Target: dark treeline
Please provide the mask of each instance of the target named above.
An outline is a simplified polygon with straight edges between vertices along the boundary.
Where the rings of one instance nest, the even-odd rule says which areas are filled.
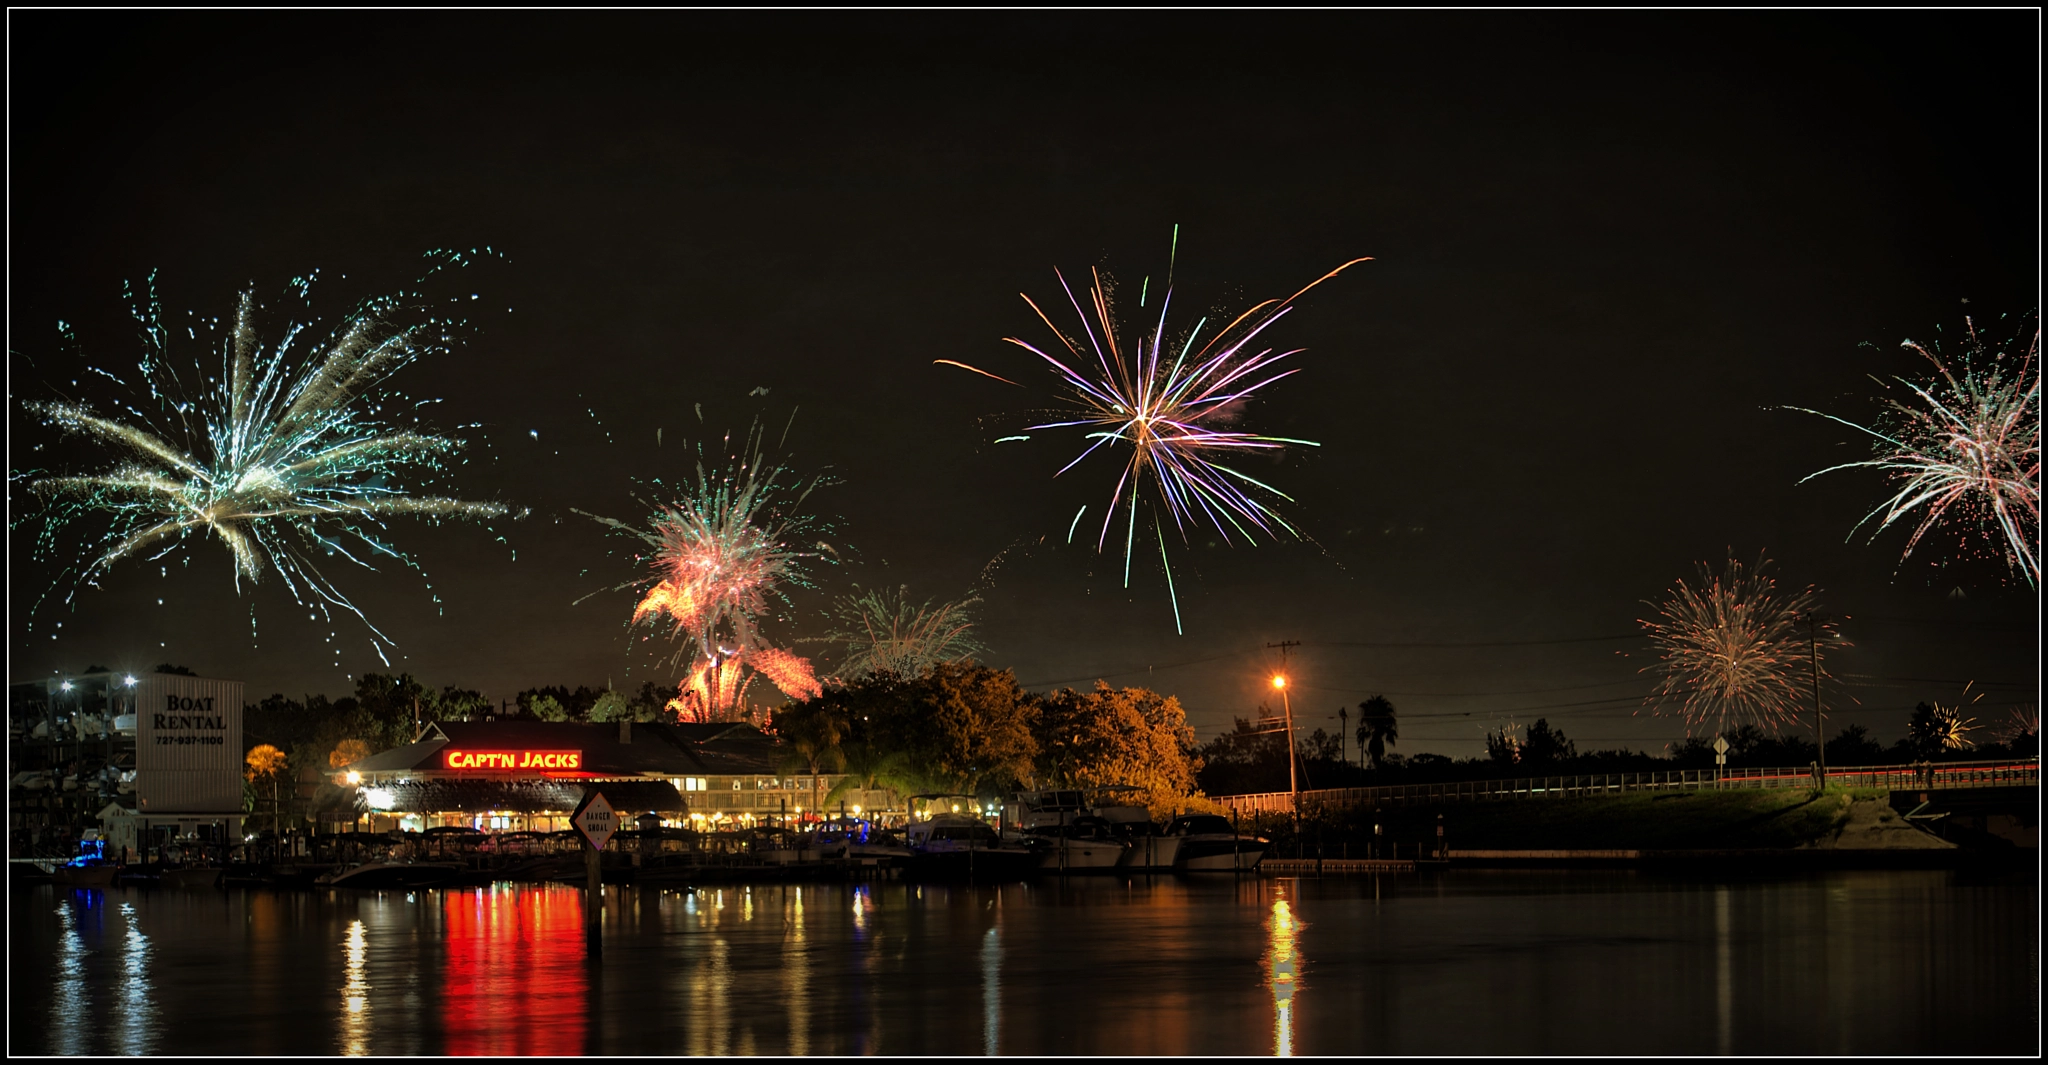
[[[1298,786],[1304,790],[1531,776],[1712,768],[1716,764],[1711,736],[1690,738],[1661,756],[1622,748],[1581,751],[1562,729],[1541,718],[1519,733],[1488,733],[1485,755],[1458,759],[1432,753],[1399,754],[1387,749],[1399,745],[1394,711],[1383,699],[1375,699],[1351,713],[1363,722],[1355,739],[1320,728],[1296,737]],[[1888,746],[1878,742],[1862,724],[1849,724],[1827,742],[1826,759],[1830,766],[1887,765],[2037,754],[2038,733],[2016,728],[1978,744],[1945,727],[1943,710],[1924,702],[1917,707],[1906,734]],[[1237,718],[1232,730],[1200,747],[1200,786],[1209,796],[1284,791],[1289,787],[1285,737],[1267,716],[1258,722]],[[1755,725],[1743,725],[1727,733],[1729,767],[1806,767],[1818,759],[1812,738],[1768,733]],[[1373,739],[1378,738],[1382,753],[1374,758]]]

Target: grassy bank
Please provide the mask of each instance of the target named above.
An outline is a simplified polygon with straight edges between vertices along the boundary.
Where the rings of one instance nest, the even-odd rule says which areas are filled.
[[[1418,843],[1431,843],[1441,813],[1447,845],[1454,849],[1523,850],[1650,850],[1794,848],[1824,843],[1843,829],[1853,799],[1883,801],[1884,790],[1832,788],[1819,797],[1804,789],[1635,793],[1607,797],[1490,801],[1333,812],[1303,820],[1300,840],[1312,849],[1319,839],[1330,856],[1346,843],[1355,856],[1374,835],[1374,822],[1382,826],[1381,842],[1400,844],[1403,851]],[[1274,856],[1293,855],[1294,838],[1286,818],[1262,817],[1258,830],[1283,843]]]

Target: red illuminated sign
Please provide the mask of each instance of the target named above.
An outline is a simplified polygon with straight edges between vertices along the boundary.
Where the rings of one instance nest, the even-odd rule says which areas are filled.
[[[494,750],[486,751],[451,749],[442,751],[443,768],[453,770],[528,771],[565,770],[580,770],[581,751],[545,750]]]

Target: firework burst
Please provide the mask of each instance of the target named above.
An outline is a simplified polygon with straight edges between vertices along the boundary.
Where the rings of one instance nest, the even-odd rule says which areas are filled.
[[[1271,453],[1294,445],[1317,446],[1314,441],[1261,435],[1232,428],[1257,391],[1299,371],[1278,364],[1301,351],[1259,346],[1262,333],[1290,311],[1295,299],[1364,258],[1346,262],[1288,298],[1259,303],[1204,339],[1205,317],[1181,338],[1166,333],[1171,297],[1171,266],[1157,317],[1132,342],[1121,338],[1109,284],[1094,270],[1085,305],[1059,271],[1055,273],[1082,327],[1077,337],[1063,333],[1027,294],[1023,299],[1061,342],[1057,355],[1016,337],[1004,338],[1048,363],[1068,404],[1057,419],[1029,426],[1023,434],[1002,440],[1027,440],[1032,432],[1077,429],[1089,444],[1054,475],[1063,474],[1103,448],[1123,452],[1122,472],[1109,495],[1098,534],[1097,552],[1105,550],[1120,512],[1125,521],[1124,586],[1128,587],[1141,505],[1148,504],[1178,632],[1181,625],[1164,528],[1170,522],[1184,543],[1191,523],[1211,526],[1226,540],[1301,534],[1269,505],[1269,500],[1293,501],[1283,492],[1222,461],[1228,457]],[[1013,385],[1014,381],[964,363],[935,359]],[[1077,511],[1067,533],[1070,543],[1088,508]]]
[[[1999,554],[2033,586],[2040,580],[2038,549],[2040,496],[2038,319],[2030,314],[2031,330],[2022,327],[2013,343],[2002,348],[1987,344],[1969,318],[1960,359],[1945,360],[1937,344],[1903,343],[1933,364],[1938,376],[1919,383],[1895,377],[1911,397],[1885,400],[1885,410],[1876,429],[1806,408],[1787,408],[1817,414],[1873,437],[1875,457],[1818,470],[1800,482],[1841,469],[1872,468],[1884,471],[1898,490],[1861,520],[1851,533],[1882,514],[1872,536],[1916,513],[1917,519],[1901,557],[1901,563],[1936,525],[1951,525],[1968,540],[2003,541]]]
[[[1649,604],[1659,611],[1656,620],[1639,620],[1660,655],[1660,662],[1643,670],[1660,674],[1660,684],[1646,702],[1659,709],[1676,704],[1690,727],[1712,726],[1723,734],[1736,724],[1751,723],[1775,731],[1793,722],[1802,710],[1811,706],[1814,668],[1826,679],[1826,652],[1849,646],[1828,620],[1819,621],[1816,633],[1806,620],[1813,615],[1817,592],[1812,588],[1784,594],[1764,572],[1770,563],[1761,554],[1752,568],[1731,556],[1718,576],[1701,563],[1697,588],[1680,579],[1662,604]]]
[[[833,612],[840,627],[823,638],[849,647],[849,655],[837,670],[842,677],[851,678],[883,671],[914,678],[936,664],[974,659],[986,649],[971,636],[973,622],[968,609],[979,602],[978,598],[934,604],[929,600],[919,603],[910,600],[907,585],[894,589],[871,590],[855,596],[843,596],[835,602]]]
[[[142,392],[108,408],[73,399],[23,404],[23,409],[60,431],[111,449],[110,463],[95,472],[67,475],[21,470],[11,478],[43,504],[24,520],[40,519],[38,554],[81,559],[65,567],[59,581],[66,603],[116,565],[132,558],[163,559],[198,534],[216,537],[232,554],[237,592],[274,572],[298,602],[331,619],[330,607],[353,613],[371,632],[380,657],[389,641],[331,581],[314,559],[336,556],[370,569],[378,556],[418,567],[391,543],[385,520],[394,517],[483,520],[507,515],[506,505],[413,493],[407,483],[424,485],[446,471],[465,441],[425,430],[414,404],[387,387],[390,377],[421,357],[448,351],[467,325],[418,291],[376,298],[356,306],[324,340],[307,343],[308,324],[290,324],[272,345],[259,337],[260,302],[244,291],[220,347],[223,364],[217,379],[199,365],[181,369],[173,359],[152,276],[140,299],[130,303],[143,335]],[[86,522],[99,528],[83,551],[67,549],[62,531]],[[437,251],[422,282],[469,262],[465,255]],[[311,276],[291,283],[299,302],[309,299]],[[125,388],[121,377],[93,368]]]
[[[762,430],[757,422],[740,452],[722,468],[706,469],[700,448],[695,478],[675,502],[659,505],[645,528],[577,511],[646,543],[649,574],[613,589],[641,592],[631,623],[672,624],[671,636],[681,641],[674,662],[689,669],[669,707],[686,720],[713,720],[737,710],[756,677],[763,677],[792,699],[814,698],[821,690],[807,660],[770,644],[759,628],[777,601],[787,605],[785,586],[805,584],[804,562],[833,553],[829,545],[819,540],[811,550],[798,545],[814,542],[813,521],[799,509],[824,479],[797,480],[786,467],[768,462]]]

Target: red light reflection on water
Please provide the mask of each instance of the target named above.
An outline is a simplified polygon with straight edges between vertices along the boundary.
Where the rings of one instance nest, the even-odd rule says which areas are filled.
[[[442,982],[445,1053],[450,1055],[573,1056],[584,1053],[587,989],[581,892],[570,887],[500,887],[441,893],[445,962]]]

